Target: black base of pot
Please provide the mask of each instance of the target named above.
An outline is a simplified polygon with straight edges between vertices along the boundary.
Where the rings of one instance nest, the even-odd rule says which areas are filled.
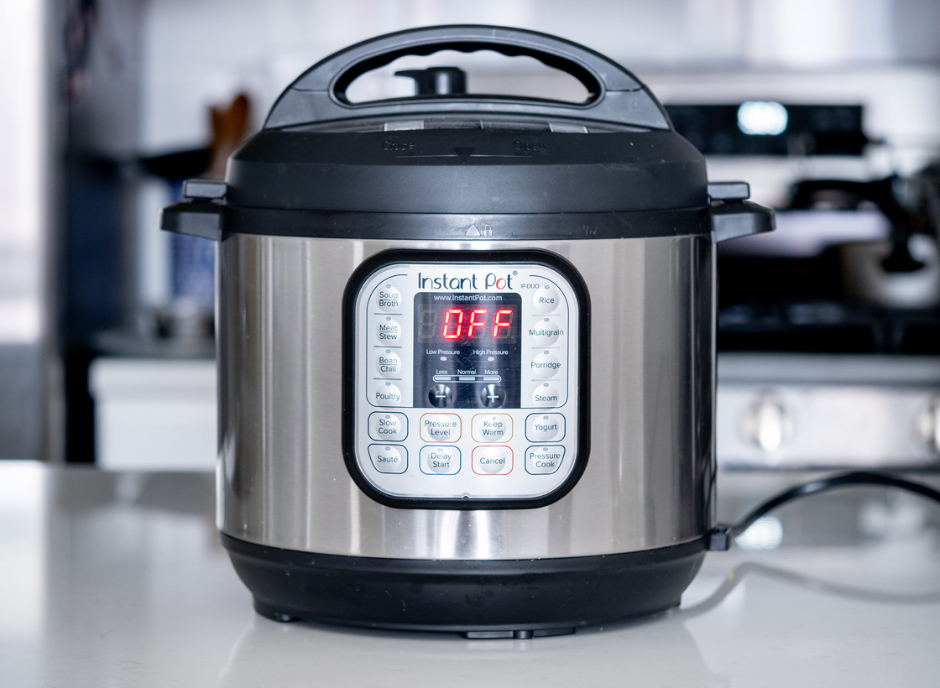
[[[516,637],[520,638],[568,633],[578,628],[657,613],[678,605],[681,595],[701,566],[706,550],[704,539],[671,547],[614,555],[532,560],[407,560],[325,555],[253,544],[222,534],[222,541],[240,578],[253,594],[256,612],[280,622],[301,619],[332,624],[379,629],[460,632],[478,638]]]

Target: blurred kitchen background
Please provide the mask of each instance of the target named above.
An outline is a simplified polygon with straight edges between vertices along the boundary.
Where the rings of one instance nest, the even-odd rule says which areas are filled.
[[[487,23],[535,29],[578,41],[625,64],[667,105],[678,130],[707,154],[710,180],[749,180],[754,200],[778,208],[778,233],[729,243],[720,256],[718,455],[725,469],[781,469],[880,466],[920,471],[940,468],[940,46],[940,3],[930,0],[476,0],[2,0],[0,15],[0,457],[96,464],[104,468],[212,469],[215,458],[215,379],[212,316],[212,243],[159,232],[159,209],[179,195],[182,179],[224,174],[224,157],[260,125],[275,96],[306,68],[333,51],[371,36],[409,27],[448,23]],[[469,91],[577,99],[584,94],[577,82],[528,58],[443,53],[426,58],[405,58],[355,83],[350,95],[362,100],[411,94],[414,84],[393,71],[436,64],[463,67],[469,74]]]

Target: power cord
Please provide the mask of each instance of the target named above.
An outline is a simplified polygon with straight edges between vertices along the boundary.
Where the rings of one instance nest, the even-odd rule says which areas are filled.
[[[856,471],[836,475],[807,482],[784,491],[759,505],[736,523],[729,525],[719,525],[709,533],[708,546],[709,551],[727,551],[736,537],[743,533],[760,518],[769,512],[790,501],[810,495],[829,491],[837,488],[861,485],[867,485],[891,487],[914,493],[940,504],[940,491],[923,484],[913,482],[885,474],[862,471]]]

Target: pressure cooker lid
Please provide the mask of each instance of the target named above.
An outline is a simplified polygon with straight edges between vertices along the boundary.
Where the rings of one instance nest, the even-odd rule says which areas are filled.
[[[535,32],[485,26],[445,26],[404,31],[369,40],[329,56],[299,77],[279,96],[262,130],[231,157],[228,169],[225,203],[230,207],[394,213],[563,213],[700,208],[707,205],[705,160],[699,152],[674,131],[664,109],[637,78],[610,59],[572,42]],[[352,104],[346,90],[357,77],[405,55],[429,55],[442,50],[469,52],[486,49],[510,56],[527,55],[576,77],[589,93],[584,103],[460,93],[459,76],[441,69],[407,75],[416,78],[418,94],[412,97]],[[437,79],[446,85],[435,89],[427,83]]]

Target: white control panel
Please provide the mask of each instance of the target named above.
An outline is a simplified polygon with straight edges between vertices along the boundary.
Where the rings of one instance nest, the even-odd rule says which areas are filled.
[[[408,500],[534,500],[549,494],[564,484],[579,463],[579,327],[581,308],[575,286],[558,268],[537,262],[399,262],[384,264],[360,284],[354,304],[355,344],[353,429],[355,466],[371,487],[388,498]]]

